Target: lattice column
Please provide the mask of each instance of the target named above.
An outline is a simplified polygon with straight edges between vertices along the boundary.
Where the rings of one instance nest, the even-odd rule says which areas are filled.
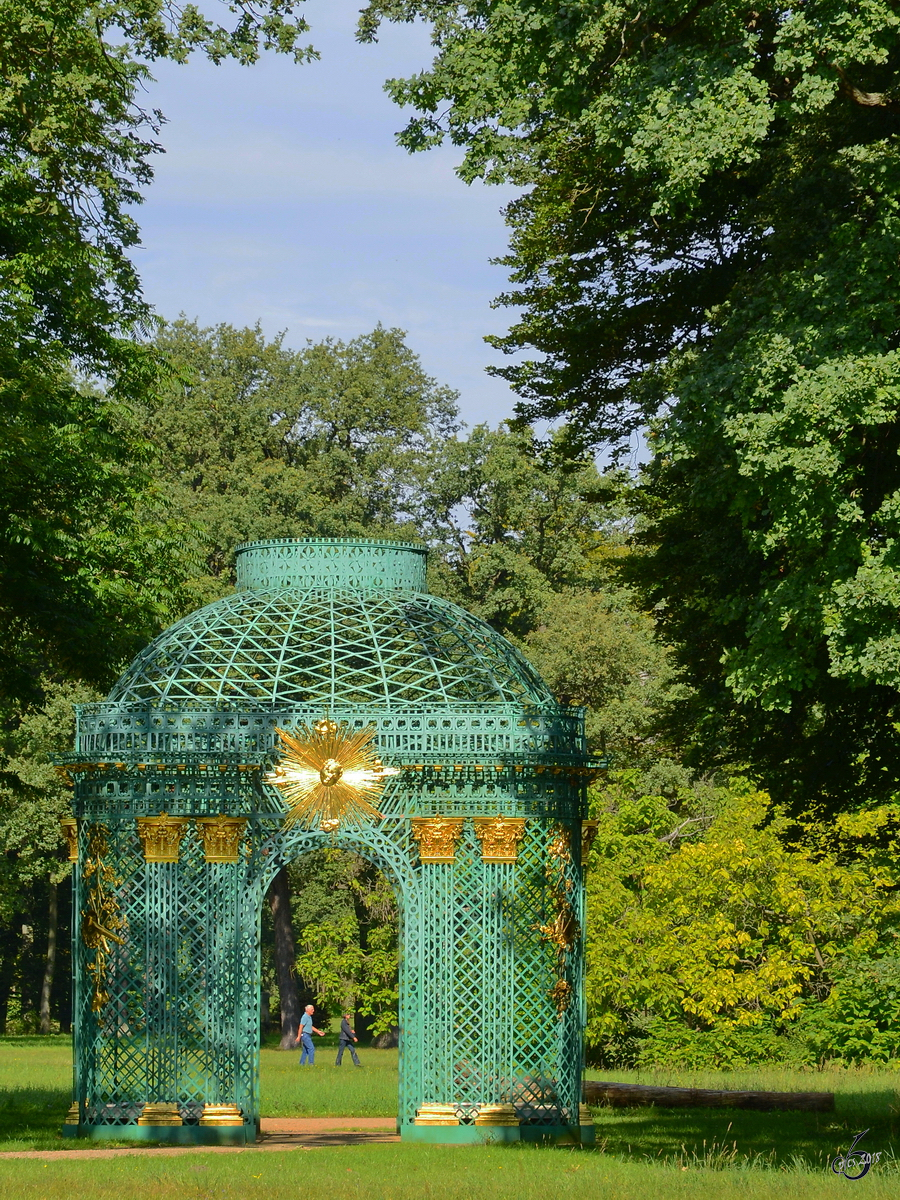
[[[185,1011],[181,1022],[187,1027],[196,1027],[196,1036],[181,1062],[182,1093],[194,1092],[198,1105],[230,1107],[236,1123],[238,1110],[252,1124],[258,1118],[252,1087],[248,1088],[248,1078],[253,1072],[253,1041],[247,1025],[250,1016],[258,1040],[257,1006],[253,1004],[255,971],[247,961],[241,932],[246,872],[242,846],[247,820],[221,817],[197,821],[197,838],[188,851],[194,866],[189,894],[184,887],[183,920],[193,919],[196,960],[203,970],[184,991],[191,999],[193,1012]]]
[[[144,926],[144,1011],[146,1015],[146,1102],[174,1102],[179,1093],[178,1067],[181,1031],[179,1018],[181,1005],[181,974],[194,963],[186,962],[179,936],[180,910],[179,863],[168,861],[145,863],[145,898],[150,918]]]
[[[425,1104],[453,1102],[453,1044],[456,1015],[453,985],[457,975],[458,932],[455,924],[453,903],[458,867],[455,862],[423,864],[421,880],[422,904],[422,927],[419,934],[420,949],[418,966],[419,1024],[423,1032],[418,1079],[408,1081],[415,1092],[413,1109]]]
[[[142,1007],[143,960],[141,955],[144,905],[143,859],[138,848],[132,821],[82,821],[81,859],[76,894],[74,950],[78,1039],[76,1048],[77,1092],[87,1121],[116,1124],[137,1120],[145,1094],[144,1048],[146,1035]]]

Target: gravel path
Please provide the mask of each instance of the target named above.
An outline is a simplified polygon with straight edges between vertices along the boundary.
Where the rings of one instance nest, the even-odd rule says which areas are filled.
[[[0,1152],[0,1159],[98,1159],[134,1156],[175,1156],[200,1153],[227,1154],[253,1153],[260,1150],[285,1151],[358,1144],[367,1144],[399,1141],[394,1118],[355,1117],[351,1118],[262,1118],[260,1137],[255,1146],[138,1146],[98,1148],[95,1143],[89,1148],[82,1148],[86,1143],[72,1140],[72,1149]]]

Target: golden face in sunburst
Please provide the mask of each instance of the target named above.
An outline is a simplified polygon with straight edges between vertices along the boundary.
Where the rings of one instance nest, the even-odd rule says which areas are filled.
[[[290,807],[284,825],[288,827],[299,821],[309,829],[316,825],[330,833],[344,820],[356,821],[381,815],[371,802],[382,793],[386,777],[400,773],[397,769],[384,767],[373,750],[374,726],[352,732],[347,725],[326,718],[310,726],[300,726],[292,734],[276,728],[282,747],[282,756],[277,766],[264,780],[279,788]]]

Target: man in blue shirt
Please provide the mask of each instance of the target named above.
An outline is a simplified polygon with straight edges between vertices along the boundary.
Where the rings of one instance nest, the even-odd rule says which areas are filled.
[[[313,1025],[312,1018],[314,1011],[314,1005],[308,1004],[301,1018],[299,1030],[299,1038],[302,1048],[300,1065],[314,1065],[315,1052],[312,1037],[312,1032],[324,1037],[324,1032]]]
[[[342,1017],[337,1056],[335,1065],[340,1067],[345,1048],[349,1048],[355,1066],[361,1065],[355,1049],[355,1044],[358,1040],[353,1029],[350,1024],[350,1013],[345,1013]]]

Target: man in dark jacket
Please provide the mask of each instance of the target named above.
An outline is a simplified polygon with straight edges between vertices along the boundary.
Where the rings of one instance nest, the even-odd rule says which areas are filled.
[[[355,1047],[358,1040],[354,1030],[350,1024],[350,1013],[345,1013],[342,1017],[337,1056],[335,1065],[340,1067],[345,1048],[349,1048],[354,1065],[361,1066]]]

